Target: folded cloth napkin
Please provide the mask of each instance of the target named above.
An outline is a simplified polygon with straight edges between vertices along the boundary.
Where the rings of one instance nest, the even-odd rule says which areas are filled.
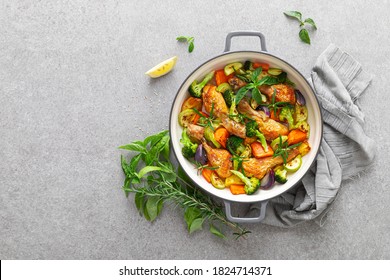
[[[323,138],[319,152],[315,162],[312,167],[299,184],[290,191],[269,201],[265,218],[262,223],[284,227],[293,226],[304,221],[315,219],[320,220],[324,216],[337,195],[344,180],[350,178],[369,167],[373,162],[375,155],[375,148],[374,141],[365,134],[364,127],[364,116],[357,103],[360,96],[368,86],[373,77],[363,70],[361,66],[355,59],[332,44],[319,57],[311,73],[311,82],[319,100],[322,110],[324,124]]]

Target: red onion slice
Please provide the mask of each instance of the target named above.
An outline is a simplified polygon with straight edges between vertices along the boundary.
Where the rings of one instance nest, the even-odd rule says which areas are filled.
[[[300,91],[296,89],[295,91],[296,99],[296,103],[302,106],[304,106],[306,103],[306,101],[304,97]]]
[[[265,175],[261,181],[261,189],[265,190],[269,189],[274,185],[275,181],[275,174],[273,169],[269,169],[271,170]]]
[[[201,144],[197,146],[196,152],[194,157],[195,161],[196,161],[203,165],[205,165],[207,162],[207,156],[206,152],[203,148],[202,144]]]
[[[257,108],[257,110],[261,110],[262,111],[266,114],[267,117],[270,117],[270,111],[268,107],[264,105],[259,105]]]

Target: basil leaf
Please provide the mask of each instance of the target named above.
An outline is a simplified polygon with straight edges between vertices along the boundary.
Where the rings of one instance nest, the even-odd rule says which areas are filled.
[[[250,85],[247,85],[239,89],[236,95],[235,101],[237,105],[238,104],[246,94],[248,91],[250,87],[248,86]]]
[[[194,43],[192,40],[189,44],[188,51],[190,54],[194,49]]]
[[[120,146],[119,149],[123,149],[128,150],[139,152],[145,152],[146,150],[144,143],[141,141],[135,141],[131,143],[123,146]]]
[[[285,11],[284,13],[285,15],[290,17],[295,18],[301,22],[302,22],[302,14],[298,11]]]
[[[310,39],[308,31],[304,28],[302,28],[299,33],[299,36],[302,41],[308,44],[310,44]]]
[[[156,145],[154,144],[161,140],[161,138],[168,134],[169,131],[168,130],[164,130],[154,135],[151,135],[145,138],[143,142],[144,147],[145,147],[150,143],[151,143],[151,147],[152,146]]]
[[[142,168],[138,174],[138,177],[141,178],[146,174],[150,172],[157,171],[163,170],[161,169],[163,168],[156,166],[144,166],[146,167]]]
[[[304,20],[304,23],[307,23],[311,25],[316,29],[317,29],[317,27],[313,19],[309,18],[308,18]]]
[[[147,165],[151,165],[153,162],[159,158],[160,152],[164,150],[167,143],[169,143],[170,138],[169,135],[166,135],[162,137],[160,141],[159,141],[152,147],[151,148],[145,156],[145,162]]]
[[[263,103],[261,94],[258,88],[256,87],[252,89],[252,96],[257,103],[258,104],[259,104]]]
[[[145,207],[147,213],[150,221],[151,221],[155,220],[158,215],[160,214],[161,208],[163,206],[159,205],[162,201],[160,197],[156,196],[152,196],[147,199]],[[145,211],[144,212],[145,214]]]
[[[188,37],[186,36],[179,36],[175,39],[181,42],[186,42],[188,39]]]
[[[251,78],[254,83],[258,82],[259,78],[259,74],[260,75],[262,71],[262,67],[258,67],[258,68],[254,70],[251,76]]]
[[[139,192],[137,192],[134,197],[134,199],[136,207],[139,211],[141,213],[143,212],[143,208],[145,203],[145,195],[143,193]]]
[[[223,233],[212,224],[210,222],[210,232],[215,235],[223,239],[227,238],[226,237]]]
[[[188,231],[190,231],[191,226],[195,219],[200,218],[201,216],[201,212],[198,208],[192,207],[188,207],[185,212],[184,214],[184,218],[187,224]]]
[[[194,219],[190,226],[189,231],[190,234],[197,230],[201,230],[202,228],[203,223],[205,219],[203,218],[197,218],[195,219]]]

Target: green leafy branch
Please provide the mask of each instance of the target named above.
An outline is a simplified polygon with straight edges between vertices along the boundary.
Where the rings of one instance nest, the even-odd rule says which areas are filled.
[[[306,18],[304,21],[302,18],[302,13],[298,11],[287,11],[283,13],[287,16],[298,20],[300,24],[300,28],[299,36],[302,41],[308,44],[312,43],[311,42],[308,30],[305,27],[304,29],[305,24],[311,25],[314,29],[317,29],[317,27],[313,19],[309,18]]]
[[[177,41],[182,42],[187,42],[188,44],[188,52],[191,53],[194,49],[194,37],[188,36],[178,36],[176,39]]]
[[[232,229],[237,237],[245,236],[249,231],[234,223],[227,220],[222,207],[209,196],[204,194],[197,188],[188,183],[188,179],[181,169],[176,170],[173,166],[169,159],[170,147],[170,138],[167,130],[162,132],[149,136],[142,141],[135,141],[118,148],[136,152],[136,154],[127,161],[123,155],[121,158],[121,163],[125,178],[123,188],[127,196],[131,193],[135,193],[134,199],[136,206],[140,213],[149,221],[153,221],[159,216],[163,209],[164,203],[169,203],[181,207],[184,211],[184,217],[189,233],[202,229],[203,225],[207,222],[211,233],[221,238],[225,238],[225,234],[221,230],[222,227],[228,227]]]

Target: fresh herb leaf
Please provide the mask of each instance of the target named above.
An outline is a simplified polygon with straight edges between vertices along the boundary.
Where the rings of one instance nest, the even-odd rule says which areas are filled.
[[[226,237],[222,232],[211,223],[210,224],[210,232],[218,237],[222,238],[223,239],[227,238]]]
[[[302,16],[301,12],[297,11],[285,11],[284,13],[285,15],[290,17],[295,18],[298,20],[299,20],[300,24],[302,21]]]
[[[143,211],[143,209],[145,201],[145,195],[142,193],[136,193],[134,199],[136,207],[139,211],[141,214]]]
[[[259,79],[259,75],[260,75],[262,71],[262,67],[258,67],[258,68],[254,70],[251,76],[251,79],[253,83],[257,83]]]
[[[314,27],[314,29],[317,29],[317,27],[313,19],[309,18],[308,18],[304,20],[304,23],[307,23]]]
[[[190,226],[189,231],[190,234],[194,232],[194,231],[201,230],[202,228],[203,222],[206,220],[203,218],[197,218],[194,220],[193,221]]]
[[[299,36],[302,41],[308,44],[310,44],[310,37],[308,32],[307,29],[303,28],[302,28],[299,33]]]
[[[180,42],[187,42],[188,44],[188,52],[191,53],[194,49],[194,37],[188,36],[179,36],[175,39],[178,40]]]
[[[263,101],[262,96],[258,88],[256,87],[257,88],[253,88],[252,91],[252,96],[258,104],[262,103]]]

